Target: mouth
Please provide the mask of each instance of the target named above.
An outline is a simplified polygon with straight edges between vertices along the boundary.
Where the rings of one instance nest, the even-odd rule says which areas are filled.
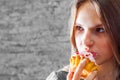
[[[90,51],[86,51],[80,52],[83,54],[87,52],[88,52],[87,55],[92,54],[92,55],[95,59],[97,55],[97,52],[95,52],[88,50]]]
[[[91,54],[92,54],[94,58],[98,55],[97,54],[96,52],[91,52]]]

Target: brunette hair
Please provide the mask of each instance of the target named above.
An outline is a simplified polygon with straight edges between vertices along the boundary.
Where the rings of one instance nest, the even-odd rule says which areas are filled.
[[[82,5],[86,2],[88,1],[92,3],[94,7],[96,4],[99,8],[99,13],[101,17],[101,20],[105,27],[105,29],[109,36],[112,44],[111,47],[112,45],[112,49],[115,59],[115,63],[117,71],[117,73],[116,80],[119,80],[120,78],[120,0],[74,0],[71,12],[71,19],[70,17],[71,24],[70,22],[71,29],[70,38],[72,46],[72,53],[76,52],[77,50],[76,44],[75,41],[75,35],[74,26],[76,19],[79,7],[81,7],[81,5]]]

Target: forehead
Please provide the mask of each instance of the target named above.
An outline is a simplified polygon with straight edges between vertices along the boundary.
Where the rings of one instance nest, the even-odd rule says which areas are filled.
[[[94,1],[92,1],[92,2],[88,0],[89,1],[87,1],[83,3],[78,7],[77,6],[78,9],[76,10],[79,10],[84,7],[84,5],[88,7],[89,9],[90,6],[94,8],[95,9],[97,14],[100,16],[100,9],[98,5],[100,4],[98,4]],[[78,5],[79,5],[79,4],[78,3]]]
[[[92,26],[96,25],[101,24],[100,16],[99,15],[97,11],[96,10],[96,9],[92,3],[88,2],[85,3],[78,9],[76,21],[76,22],[74,23],[79,24],[83,26]],[[96,6],[97,6],[97,5],[96,4]]]

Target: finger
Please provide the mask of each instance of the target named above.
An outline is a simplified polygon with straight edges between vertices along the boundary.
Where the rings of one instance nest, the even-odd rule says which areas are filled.
[[[82,60],[76,69],[76,70],[73,76],[73,80],[79,80],[80,79],[80,75],[81,75],[84,68],[85,67],[86,59],[85,59],[83,60]]]
[[[96,78],[97,72],[98,71],[95,71],[91,72],[85,80],[94,80],[95,76]]]
[[[98,80],[98,77],[97,77],[93,80]]]
[[[67,80],[72,80],[74,73],[75,72],[69,72],[67,76]]]

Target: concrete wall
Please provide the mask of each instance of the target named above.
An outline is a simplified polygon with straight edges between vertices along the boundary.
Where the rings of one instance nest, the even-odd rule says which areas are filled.
[[[43,80],[49,75],[51,71],[56,70],[63,67],[65,65],[69,63],[70,47],[69,36],[68,21],[70,14],[70,0],[0,0],[0,80]]]

